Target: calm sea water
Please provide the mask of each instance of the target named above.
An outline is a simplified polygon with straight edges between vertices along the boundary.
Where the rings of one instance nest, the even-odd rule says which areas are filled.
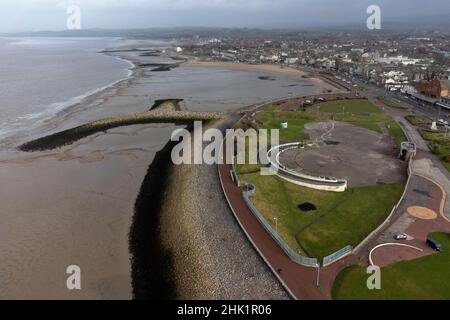
[[[119,40],[112,38],[0,38],[0,137],[10,135],[15,131],[41,119],[52,116],[62,109],[78,102],[85,96],[128,76],[131,63],[98,53],[102,49],[115,46]]]

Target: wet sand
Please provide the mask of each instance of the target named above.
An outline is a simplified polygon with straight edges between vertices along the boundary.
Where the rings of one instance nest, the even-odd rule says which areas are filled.
[[[224,68],[232,70],[251,71],[265,72],[279,74],[283,74],[295,77],[301,77],[325,89],[331,91],[328,93],[334,93],[340,91],[340,90],[326,82],[318,78],[313,77],[309,77],[308,73],[296,68],[270,64],[255,64],[239,63],[231,62],[209,61],[203,61],[196,59],[192,59],[182,65],[188,67]]]
[[[0,299],[132,299],[130,255],[128,245],[128,236],[134,205],[143,179],[156,152],[164,146],[172,131],[173,126],[147,125],[117,129],[85,139],[76,144],[57,153],[41,153],[37,159],[35,154],[25,155],[11,161],[0,161],[0,178],[2,191],[0,195],[1,211],[0,238]],[[82,291],[69,291],[66,287],[66,268],[70,265],[80,265],[82,274]]]
[[[224,68],[238,70],[258,71],[278,73],[283,73],[298,76],[304,76],[308,74],[300,70],[288,67],[282,67],[278,65],[264,64],[252,64],[229,62],[209,61],[191,60],[183,64],[184,66],[191,67],[205,67]]]
[[[186,100],[186,110],[199,108],[207,112],[210,101],[216,104],[214,108],[238,109],[265,97],[236,96],[217,102],[212,99],[219,93],[220,83],[211,88],[209,81],[212,75],[201,67],[181,67],[172,71],[153,74],[149,69],[135,68],[132,77],[90,97],[23,134],[0,142],[0,279],[0,299],[129,299],[133,297],[131,256],[129,249],[129,234],[137,197],[155,154],[166,145],[174,125],[139,125],[112,129],[83,139],[69,146],[44,152],[24,153],[14,149],[21,143],[105,117],[148,111],[156,99],[180,98]],[[215,166],[174,167],[160,229],[168,237],[161,240],[173,254],[178,288],[177,296],[184,298],[286,298],[285,294],[262,261],[258,257],[233,219],[220,191]],[[82,291],[69,291],[66,287],[66,268],[70,265],[80,265],[82,274]],[[197,77],[196,72],[204,72],[204,83],[190,83],[190,87],[185,89],[185,76]],[[138,57],[121,53],[121,57],[128,58],[136,64],[148,61],[149,57]],[[219,68],[218,75],[225,74],[229,82],[233,72]],[[301,91],[322,92],[322,87],[307,87]],[[184,90],[191,92],[190,96],[177,96]],[[171,93],[171,80],[176,84]],[[255,80],[254,87],[259,87],[259,80]],[[255,79],[254,74],[250,74],[248,79]]]

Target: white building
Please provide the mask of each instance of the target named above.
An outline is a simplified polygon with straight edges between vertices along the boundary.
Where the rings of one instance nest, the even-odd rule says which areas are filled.
[[[380,63],[389,64],[393,64],[397,65],[402,64],[403,66],[419,64],[418,63],[422,60],[418,59],[414,59],[406,57],[404,57],[400,55],[401,56],[389,57],[382,57],[377,59],[377,62]]]

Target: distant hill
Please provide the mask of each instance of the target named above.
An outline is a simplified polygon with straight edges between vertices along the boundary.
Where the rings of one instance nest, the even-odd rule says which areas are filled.
[[[254,38],[263,37],[294,37],[303,32],[318,32],[338,30],[355,31],[367,31],[365,20],[331,25],[322,25],[318,23],[301,27],[263,29],[253,28],[226,28],[192,27],[160,28],[114,30],[98,29],[88,29],[71,31],[67,30],[59,31],[50,31],[28,32],[0,34],[2,36],[13,36],[28,37],[32,36],[47,37],[115,37],[164,39],[183,38],[191,38],[195,36],[206,37],[250,37]],[[439,31],[450,32],[450,13],[448,14],[426,15],[422,16],[382,17],[382,28],[386,31]]]

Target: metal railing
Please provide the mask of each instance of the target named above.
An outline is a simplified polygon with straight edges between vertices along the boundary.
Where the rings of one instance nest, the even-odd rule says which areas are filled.
[[[343,248],[328,256],[323,258],[323,267],[324,267],[328,266],[341,259],[352,253],[353,249],[354,248],[350,245]]]
[[[319,262],[317,258],[312,258],[303,256],[293,251],[290,247],[273,228],[264,217],[256,208],[249,197],[256,192],[256,186],[247,182],[241,180],[236,170],[236,166],[237,165],[233,164],[232,168],[233,176],[235,177],[236,181],[235,181],[238,186],[244,186],[243,197],[247,205],[250,210],[261,224],[271,236],[289,257],[293,261],[298,264],[303,266],[316,268],[320,266]]]

